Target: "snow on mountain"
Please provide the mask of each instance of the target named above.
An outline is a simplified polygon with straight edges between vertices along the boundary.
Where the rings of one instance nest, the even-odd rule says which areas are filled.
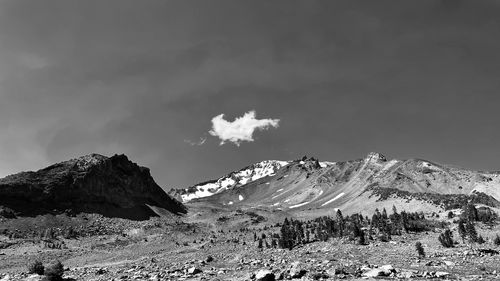
[[[186,189],[176,190],[170,193],[174,195],[180,195],[181,202],[187,202],[195,199],[214,195],[222,191],[235,188],[268,176],[272,176],[281,168],[289,164],[291,161],[266,160],[249,166],[213,181],[210,181],[199,184]],[[242,199],[244,197],[240,197],[240,202]]]

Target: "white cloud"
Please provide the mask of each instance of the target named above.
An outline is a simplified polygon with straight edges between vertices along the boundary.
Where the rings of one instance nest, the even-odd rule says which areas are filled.
[[[255,130],[265,130],[271,127],[278,128],[279,119],[256,119],[256,111],[249,111],[242,116],[237,118],[231,122],[224,120],[224,114],[221,114],[212,118],[212,129],[208,132],[213,136],[218,137],[221,141],[220,145],[223,145],[227,141],[231,142],[239,146],[242,141],[246,141],[250,142],[254,141],[252,136]]]

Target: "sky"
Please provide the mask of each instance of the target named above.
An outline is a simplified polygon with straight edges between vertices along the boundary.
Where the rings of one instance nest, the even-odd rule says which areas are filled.
[[[26,170],[36,170],[53,163],[91,153],[107,155],[125,154],[133,161],[150,168],[154,178],[163,188],[186,187],[266,159],[291,160],[307,155],[327,161],[339,161],[361,158],[373,150],[396,159],[419,158],[479,170],[500,170],[500,2],[484,0],[406,1],[267,1],[212,0],[208,1],[46,0],[42,1],[4,0],[0,2],[0,176]]]

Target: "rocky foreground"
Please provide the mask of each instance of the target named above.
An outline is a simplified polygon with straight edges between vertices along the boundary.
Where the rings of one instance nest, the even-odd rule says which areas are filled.
[[[26,262],[37,258],[46,264],[58,260],[62,261],[66,269],[63,277],[69,280],[313,280],[395,279],[498,280],[500,276],[500,261],[499,248],[489,241],[481,245],[473,245],[461,242],[452,248],[443,248],[437,240],[438,232],[394,236],[390,242],[371,241],[369,245],[358,245],[352,241],[337,238],[324,242],[313,242],[290,250],[269,248],[259,249],[253,238],[254,230],[242,231],[235,229],[218,229],[200,223],[188,224],[178,221],[164,221],[158,218],[144,222],[121,223],[112,228],[113,220],[103,218],[103,224],[115,230],[117,234],[104,234],[70,239],[56,238],[66,245],[60,249],[49,249],[39,242],[27,239],[1,239],[12,243],[0,250],[0,280],[41,280],[41,276],[27,274]],[[414,245],[416,241],[421,241],[426,251],[426,258],[418,258]],[[497,226],[492,229],[481,227],[481,233],[487,238],[500,230]],[[279,231],[269,227],[272,232]]]

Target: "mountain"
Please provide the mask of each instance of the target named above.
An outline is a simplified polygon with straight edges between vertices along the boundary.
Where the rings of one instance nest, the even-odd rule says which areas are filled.
[[[172,189],[169,194],[178,198],[183,202],[188,202],[194,199],[211,196],[220,192],[238,187],[265,177],[274,175],[277,170],[290,163],[286,161],[266,160],[246,167],[234,172],[232,172],[218,179],[204,182],[185,189]]]
[[[155,215],[154,208],[162,208],[175,214],[186,213],[186,209],[184,205],[166,194],[161,187],[157,185],[151,176],[148,168],[142,167],[132,162],[124,155],[115,155],[109,158],[95,153],[78,158],[55,164],[35,172],[23,172],[0,179],[0,206],[10,209],[22,216],[33,216],[48,213],[70,212],[75,213],[80,212],[97,213],[112,217],[119,217],[133,219],[145,219]]]
[[[500,174],[496,172],[480,172],[451,167],[419,159],[397,160],[389,160],[380,153],[369,153],[365,158],[340,162],[321,162],[313,158],[284,162],[288,164],[278,166],[267,176],[246,181],[240,185],[231,185],[227,188],[218,189],[206,197],[197,199],[192,202],[207,202],[233,207],[248,206],[268,208],[287,211],[306,211],[329,210],[337,208],[354,212],[363,210],[372,211],[377,208],[397,206],[405,209],[412,208],[416,210],[436,211],[457,207],[470,200],[492,206],[500,206]],[[229,175],[220,179],[226,179]]]

